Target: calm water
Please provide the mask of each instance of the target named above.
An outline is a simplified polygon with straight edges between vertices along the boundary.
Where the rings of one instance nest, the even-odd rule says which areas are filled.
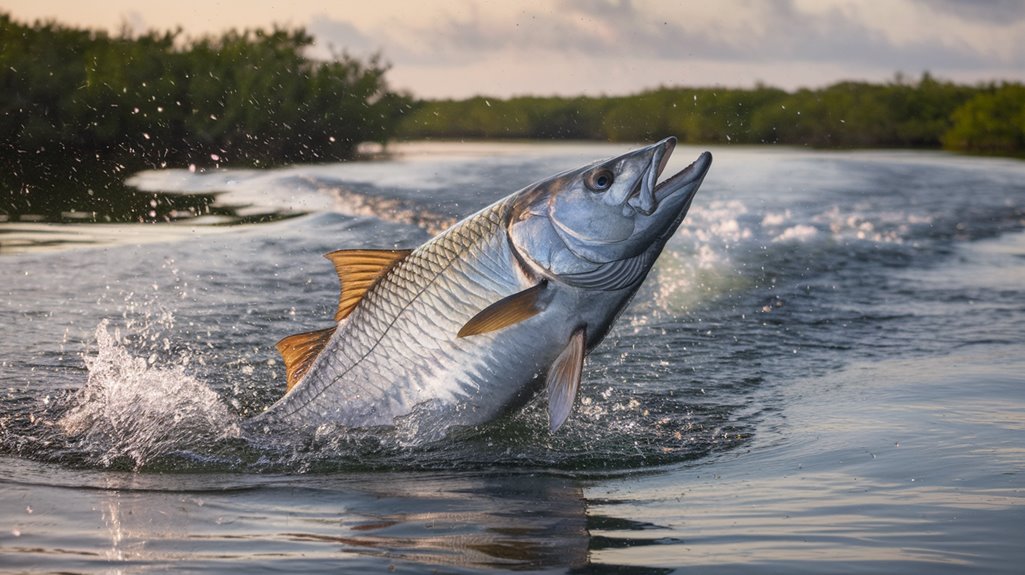
[[[612,145],[409,144],[384,161],[262,171],[146,172],[129,183],[154,199],[143,219],[175,222],[137,225],[0,223],[0,394],[0,570],[80,572],[381,572],[516,571],[626,573],[704,572],[1018,573],[1025,556],[1025,162],[968,158],[936,153],[827,153],[730,147],[712,150],[716,159],[686,221],[607,340],[588,359],[578,408],[558,435],[549,436],[541,404],[488,426],[426,443],[417,429],[318,434],[271,445],[247,440],[237,424],[281,395],[285,375],[272,345],[284,335],[326,326],[337,302],[337,280],[322,253],[345,247],[414,247],[453,221],[538,178],[626,150]],[[173,214],[172,195],[213,198],[212,215]],[[701,151],[678,147],[669,170],[679,170]],[[269,213],[270,223],[246,223]]]

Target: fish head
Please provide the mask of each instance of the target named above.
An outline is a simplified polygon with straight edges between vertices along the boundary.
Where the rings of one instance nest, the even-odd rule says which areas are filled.
[[[510,228],[512,241],[522,253],[552,276],[574,276],[610,263],[633,259],[653,251],[657,254],[682,221],[711,163],[711,156],[707,151],[684,170],[660,183],[657,182],[676,144],[676,138],[669,137],[655,144],[555,176],[529,187],[522,192],[523,205],[514,216]]]

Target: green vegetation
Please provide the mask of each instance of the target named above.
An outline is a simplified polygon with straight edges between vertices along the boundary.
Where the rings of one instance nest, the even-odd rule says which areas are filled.
[[[943,145],[950,149],[977,152],[1020,155],[1025,149],[1025,86],[1018,84],[1005,84],[978,93],[952,113],[953,125],[943,136]]]
[[[424,102],[400,124],[398,134],[405,138],[529,138],[596,139],[616,141],[648,141],[671,133],[687,143],[780,144],[837,148],[887,147],[945,148],[971,152],[1014,154],[1025,152],[1025,87],[1019,84],[968,86],[938,81],[926,73],[915,83],[898,76],[892,83],[843,82],[821,89],[789,92],[764,86],[747,89],[717,88],[661,88],[626,97],[534,98],[445,100]]]
[[[219,36],[185,40],[180,32],[113,35],[63,26],[52,22],[20,23],[0,12],[0,215],[59,214],[69,211],[104,214],[104,219],[126,219],[116,205],[101,205],[109,197],[124,198],[122,179],[132,172],[149,167],[207,165],[262,166],[301,162],[334,161],[353,157],[360,142],[385,142],[392,134],[402,114],[410,109],[412,98],[389,90],[385,81],[386,66],[377,58],[361,61],[343,54],[329,61],[314,61],[304,56],[313,39],[304,30],[232,31]]]
[[[366,63],[342,54],[330,62],[311,61],[303,54],[313,39],[304,30],[232,31],[216,38],[182,39],[180,32],[110,35],[101,31],[85,31],[48,22],[24,25],[0,13],[0,147],[6,157],[56,153],[82,156],[111,155],[155,165],[209,162],[211,155],[245,164],[335,160],[351,157],[360,141],[386,141],[410,99],[387,89],[384,77],[387,68],[376,58]]]

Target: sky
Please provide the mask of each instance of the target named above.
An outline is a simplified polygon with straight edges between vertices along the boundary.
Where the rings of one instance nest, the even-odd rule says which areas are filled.
[[[898,72],[915,79],[927,70],[937,78],[962,82],[1025,80],[1025,0],[552,0],[548,1],[470,0],[224,0],[140,2],[136,0],[4,0],[0,8],[18,20],[53,19],[65,24],[117,31],[126,25],[136,31],[182,28],[186,36],[198,36],[235,28],[268,28],[275,24],[303,27],[317,39],[311,55],[323,58],[340,49],[361,58],[379,51],[392,66],[387,76],[391,86],[425,98],[461,98],[477,95],[504,97],[516,95],[622,95],[664,85],[750,87],[760,83],[787,89],[824,86],[840,80],[892,81]]]

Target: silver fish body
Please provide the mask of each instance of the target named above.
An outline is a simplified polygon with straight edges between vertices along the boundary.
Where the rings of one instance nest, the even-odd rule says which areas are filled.
[[[678,190],[666,191],[654,184],[676,140],[669,140],[531,185],[468,217],[387,267],[323,342],[288,393],[255,420],[307,427],[328,423],[351,427],[388,426],[411,414],[429,418],[435,428],[480,425],[524,404],[547,382],[553,431],[566,419],[575,396],[584,354],[598,344],[644,279],[667,240],[679,225],[711,161],[707,153],[675,179]],[[664,220],[657,227],[619,222],[617,218],[640,220],[658,215]],[[602,194],[602,206],[573,205],[580,199],[562,197],[571,189],[587,203]],[[591,245],[610,227],[614,233],[607,247]],[[638,244],[631,235],[646,234]],[[613,189],[617,181],[627,190]]]

